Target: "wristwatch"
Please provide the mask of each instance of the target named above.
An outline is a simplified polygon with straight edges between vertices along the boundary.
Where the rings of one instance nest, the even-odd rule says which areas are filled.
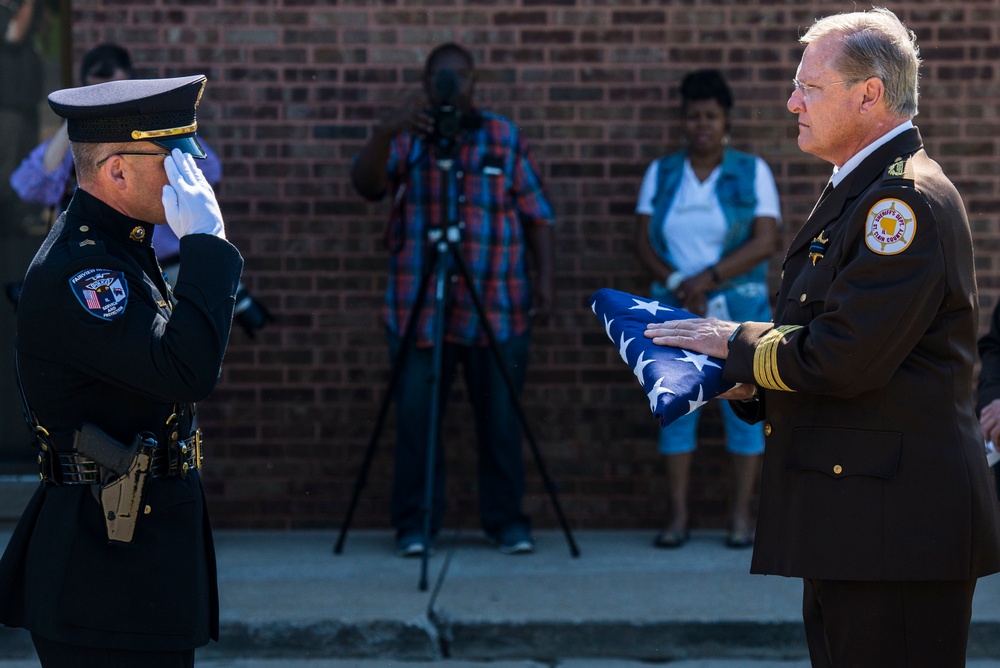
[[[741,323],[733,332],[728,339],[727,344],[727,349],[731,348],[731,345],[738,335],[742,327]]]

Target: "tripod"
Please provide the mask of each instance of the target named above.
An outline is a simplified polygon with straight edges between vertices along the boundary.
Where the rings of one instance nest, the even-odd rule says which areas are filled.
[[[532,434],[501,352],[459,245],[461,238],[461,225],[457,220],[457,211],[451,196],[454,176],[452,171],[453,161],[449,156],[437,160],[442,178],[445,224],[428,230],[427,239],[429,255],[419,286],[415,302],[408,317],[398,355],[391,372],[389,384],[380,407],[374,428],[334,550],[334,554],[340,554],[361,492],[366,484],[369,470],[391,401],[402,373],[408,352],[416,336],[417,326],[430,280],[434,276],[433,357],[433,374],[431,382],[431,410],[429,418],[424,500],[421,509],[423,523],[422,535],[425,548],[422,553],[419,589],[424,592],[428,589],[427,566],[430,545],[435,463],[441,411],[440,398],[445,322],[445,299],[449,269],[449,257],[453,259],[467,285],[480,325],[487,336],[489,346],[502,376],[522,429],[529,443],[537,466],[567,540],[572,557],[579,557],[579,552],[561,509],[554,484],[548,474],[537,444]]]

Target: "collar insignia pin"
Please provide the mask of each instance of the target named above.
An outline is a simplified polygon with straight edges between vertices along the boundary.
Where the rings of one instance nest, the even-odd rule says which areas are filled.
[[[132,241],[141,242],[145,239],[145,229],[140,226],[135,226],[132,230],[129,236]]]

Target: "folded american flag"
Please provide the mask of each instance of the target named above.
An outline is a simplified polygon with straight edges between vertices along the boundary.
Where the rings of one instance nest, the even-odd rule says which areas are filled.
[[[682,309],[664,306],[657,301],[606,288],[598,291],[591,297],[592,310],[602,321],[609,337],[617,347],[623,360],[632,370],[649,398],[651,410],[664,426],[680,417],[693,411],[735,385],[721,380],[724,360],[677,348],[656,345],[644,335],[646,324],[699,317]]]

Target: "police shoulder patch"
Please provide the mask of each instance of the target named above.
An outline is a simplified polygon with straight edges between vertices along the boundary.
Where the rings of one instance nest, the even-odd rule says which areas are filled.
[[[125,312],[128,294],[128,285],[123,272],[119,271],[103,269],[88,269],[78,273],[69,279],[70,287],[80,303],[87,312],[96,317],[103,320],[112,320]]]
[[[886,198],[879,201],[869,210],[866,223],[865,242],[869,249],[880,255],[893,255],[903,252],[910,244],[915,236],[916,228],[915,213],[905,202],[895,198]]]

